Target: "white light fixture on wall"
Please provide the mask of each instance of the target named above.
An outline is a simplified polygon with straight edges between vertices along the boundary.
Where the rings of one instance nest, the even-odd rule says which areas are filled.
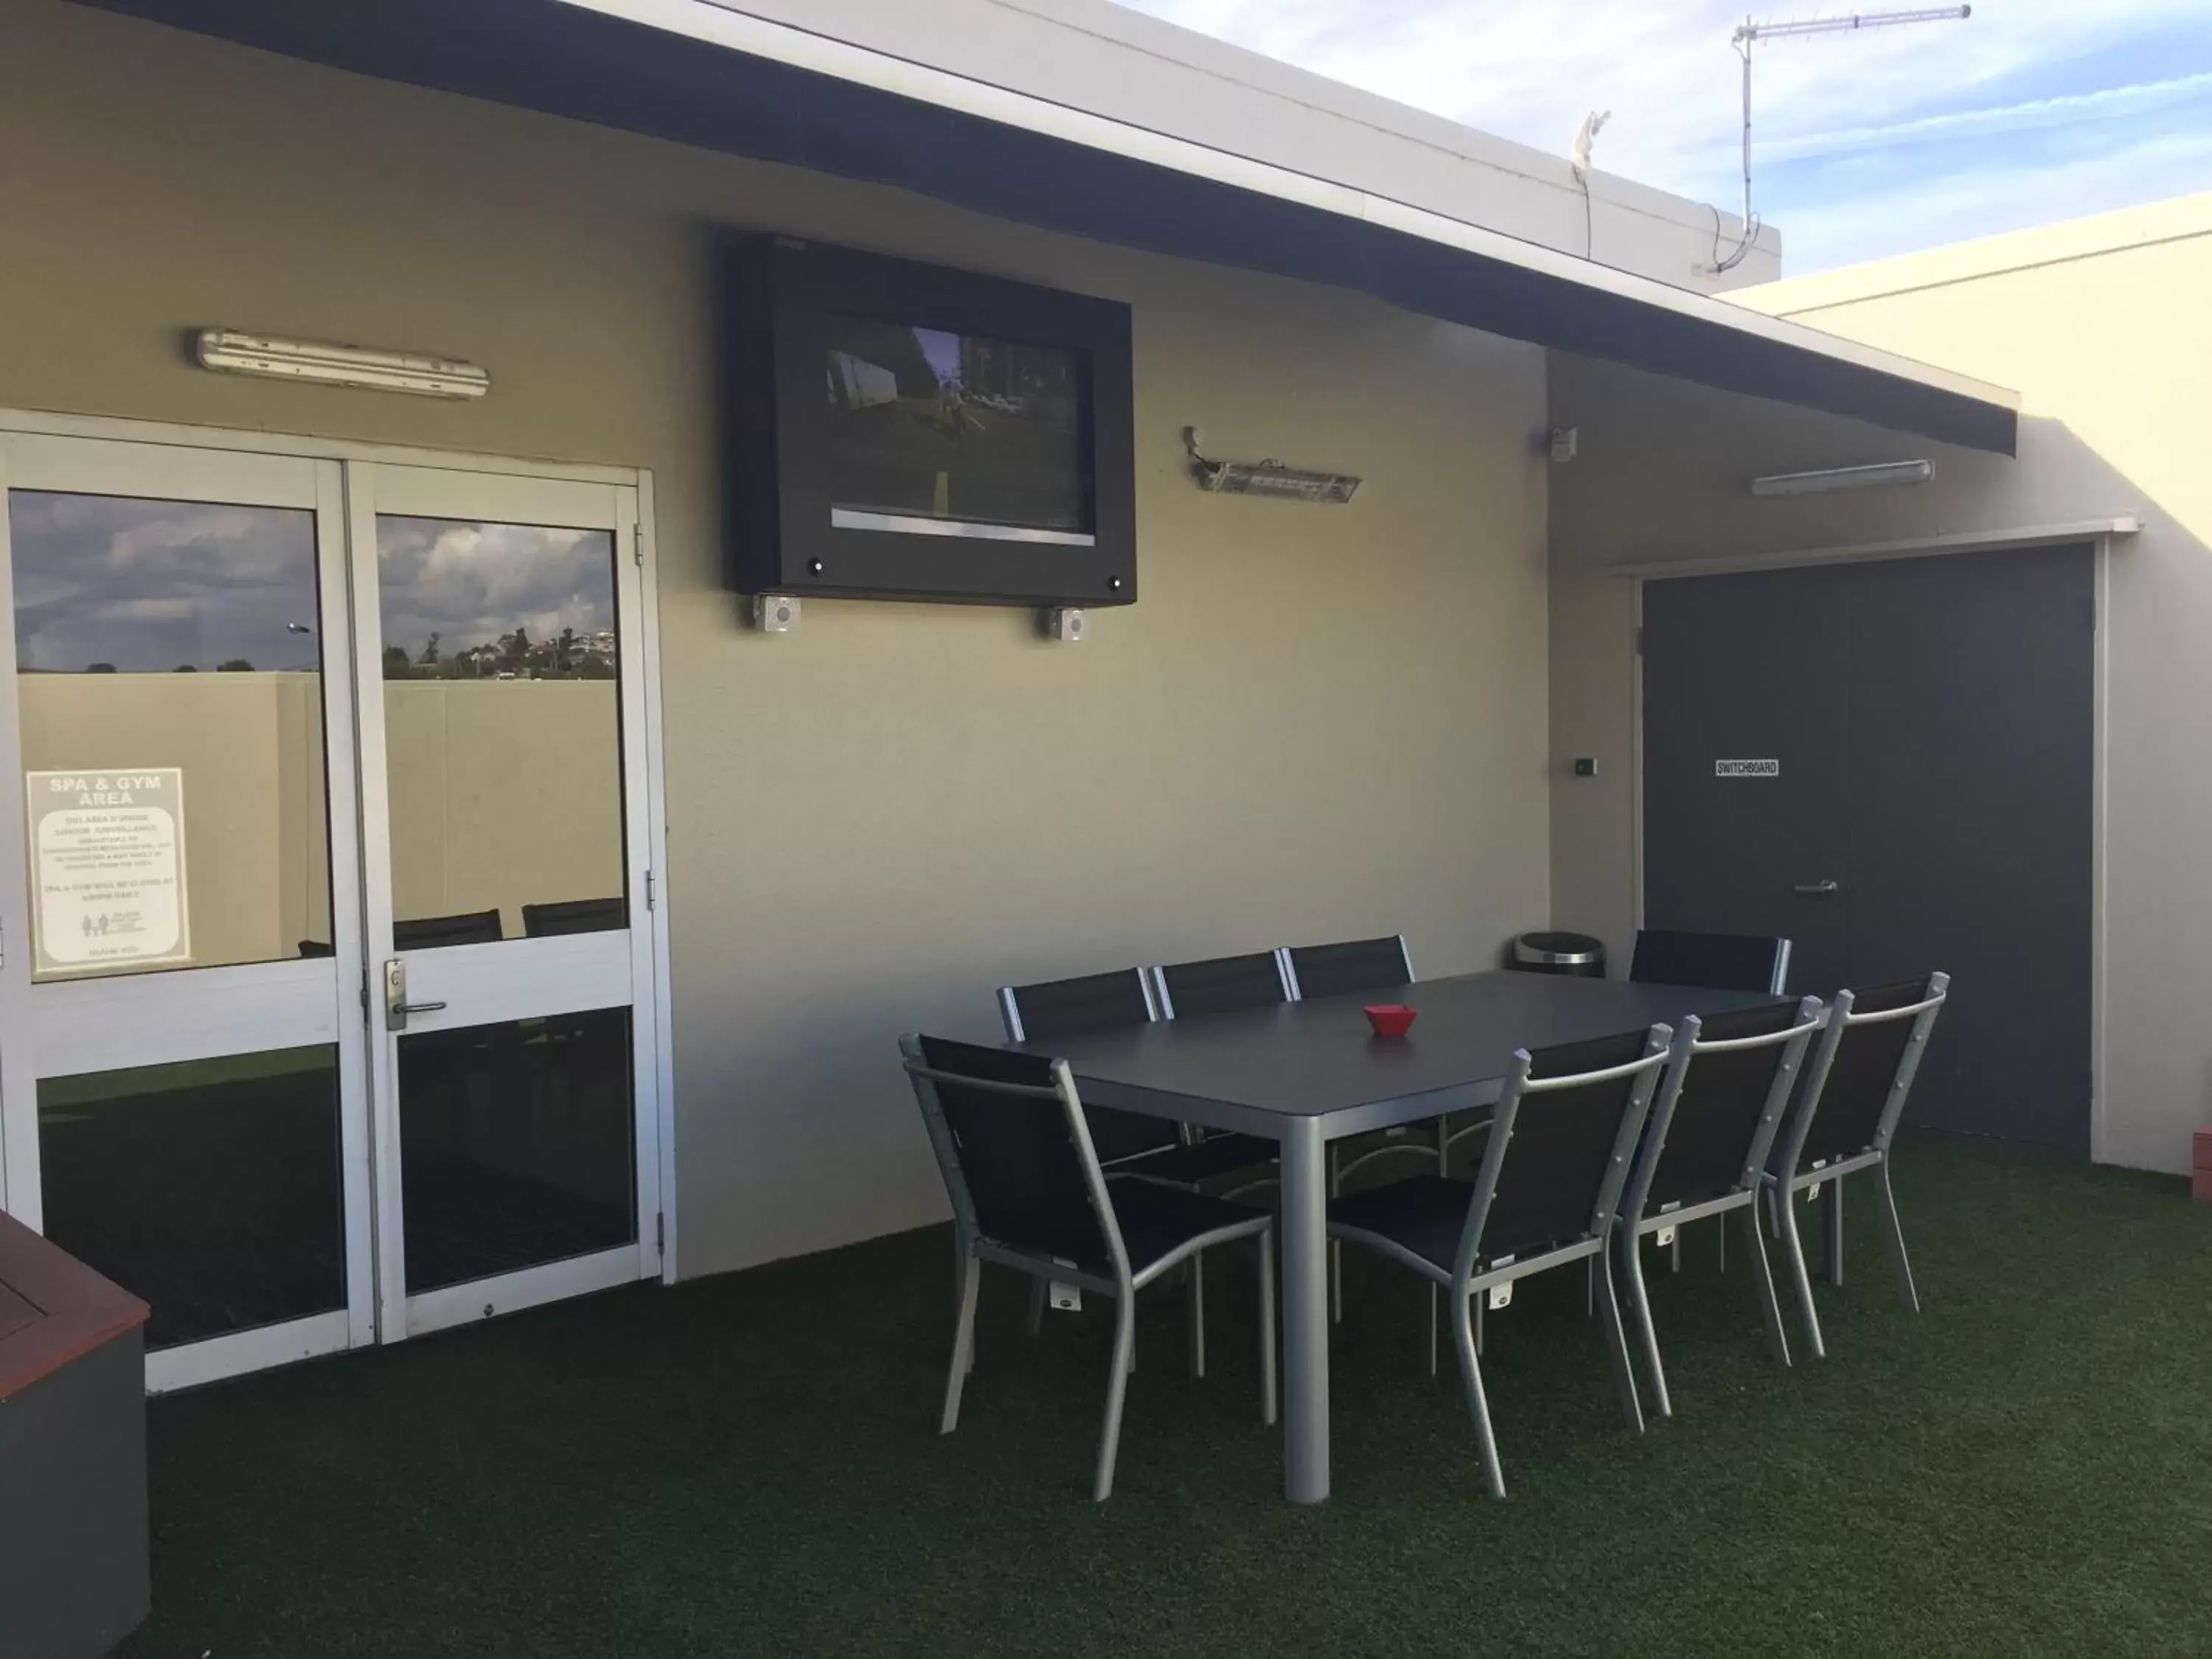
[[[1316,503],[1340,504],[1348,502],[1363,481],[1356,476],[1291,467],[1269,459],[1254,463],[1217,461],[1205,457],[1199,449],[1205,434],[1195,426],[1184,428],[1185,445],[1192,461],[1194,475],[1202,489],[1216,493],[1243,494]]]
[[[1787,496],[1860,489],[1923,484],[1932,480],[1934,468],[1931,459],[1911,460],[1765,476],[1752,479],[1749,490],[1754,496]]]
[[[335,343],[290,340],[228,330],[208,329],[198,333],[194,354],[201,367],[215,371],[454,399],[478,398],[488,392],[491,380],[486,370],[468,362],[428,356],[369,349]]]

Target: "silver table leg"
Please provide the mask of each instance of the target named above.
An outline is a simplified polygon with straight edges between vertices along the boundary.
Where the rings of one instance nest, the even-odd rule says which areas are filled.
[[[1328,1498],[1330,1486],[1328,1368],[1329,1302],[1326,1228],[1327,1162],[1319,1121],[1301,1116],[1286,1121],[1281,1143],[1281,1175],[1284,1390],[1286,1496],[1295,1503],[1318,1503]]]

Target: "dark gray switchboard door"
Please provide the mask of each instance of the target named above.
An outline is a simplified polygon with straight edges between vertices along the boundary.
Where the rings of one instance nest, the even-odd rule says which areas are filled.
[[[2090,1084],[2094,619],[2094,550],[2075,546],[1654,581],[1644,604],[1646,921],[1648,926],[1779,933],[1796,939],[1790,989],[1820,995],[1939,968],[1954,975],[1954,994],[1915,1091],[1909,1121],[2087,1152]],[[1715,777],[1717,761],[1778,760],[1777,770]]]

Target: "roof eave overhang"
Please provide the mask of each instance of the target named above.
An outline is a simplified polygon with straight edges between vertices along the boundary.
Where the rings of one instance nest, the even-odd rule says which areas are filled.
[[[2015,453],[2018,398],[2007,390],[1333,181],[751,15],[712,0],[356,0],[301,7],[289,0],[91,0],[92,3],[337,67],[922,193],[999,217],[1164,253],[1341,286],[1467,326],[1747,395],[1802,405],[1980,451]]]

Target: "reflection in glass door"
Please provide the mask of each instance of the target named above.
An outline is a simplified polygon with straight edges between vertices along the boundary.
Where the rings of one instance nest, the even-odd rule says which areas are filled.
[[[6,501],[0,588],[12,617],[0,686],[0,745],[13,754],[0,787],[0,924],[7,945],[0,971],[0,1135],[8,1207],[150,1304],[149,1378],[172,1385],[343,1346],[371,1334],[364,1040],[355,1017],[362,985],[351,751],[333,766],[329,734],[351,729],[350,677],[323,672],[330,640],[345,665],[344,538],[336,463],[16,434],[0,438]]]
[[[354,480],[355,589],[363,636],[362,718],[369,940],[380,981],[380,1291],[386,1334],[418,1331],[634,1279],[658,1269],[651,1066],[641,1064],[634,1015],[650,973],[641,837],[634,832],[632,805],[643,800],[635,491],[603,486],[384,466],[358,469]]]
[[[0,1204],[150,1304],[149,1384],[181,1386],[658,1273],[659,1163],[637,491],[625,486],[141,442],[0,431]]]

